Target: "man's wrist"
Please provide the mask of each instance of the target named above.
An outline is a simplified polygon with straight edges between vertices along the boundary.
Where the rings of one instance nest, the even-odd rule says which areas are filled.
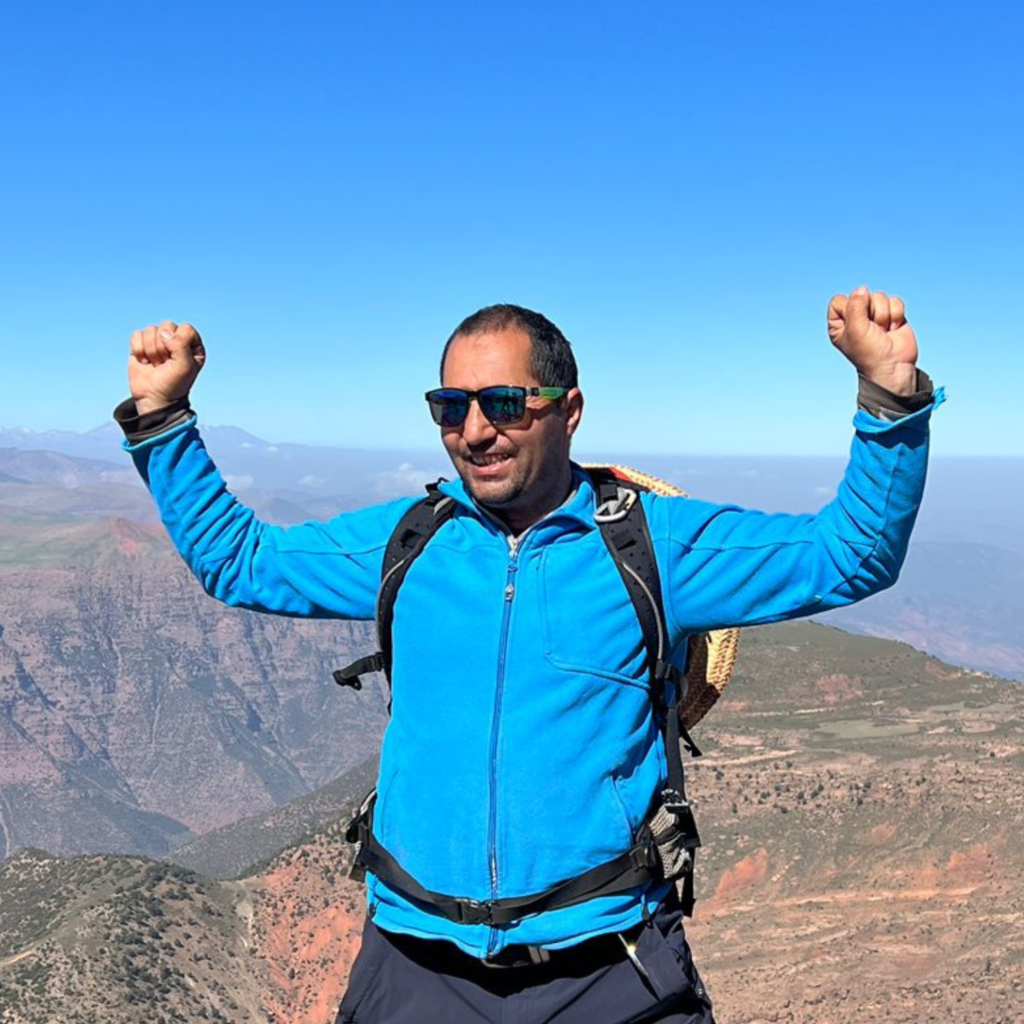
[[[186,422],[195,415],[186,396],[159,408],[142,413],[138,409],[134,400],[130,398],[119,404],[115,409],[113,415],[115,420],[124,432],[128,441],[133,444],[144,441]]]
[[[934,385],[928,374],[917,368],[916,373],[916,390],[908,394],[901,394],[894,392],[859,374],[858,408],[879,419],[893,422],[920,410],[928,405],[934,398]]]

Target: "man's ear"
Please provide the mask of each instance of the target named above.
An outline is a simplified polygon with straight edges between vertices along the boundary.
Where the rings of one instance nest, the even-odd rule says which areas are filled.
[[[570,439],[578,427],[582,416],[584,404],[584,397],[579,387],[570,389],[564,397],[567,415],[566,420],[567,435]]]

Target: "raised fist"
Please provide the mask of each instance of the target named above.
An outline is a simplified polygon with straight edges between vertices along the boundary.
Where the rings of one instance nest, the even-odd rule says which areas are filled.
[[[191,325],[165,321],[158,326],[149,326],[131,334],[128,371],[130,389],[139,414],[144,414],[163,407],[187,395],[205,362],[206,354],[201,337]]]
[[[914,332],[906,320],[904,303],[899,297],[880,292],[870,293],[867,287],[861,286],[848,296],[840,294],[833,296],[828,308],[828,330],[831,341],[856,367],[861,375],[896,394],[909,395],[917,391],[917,370],[918,346]]]

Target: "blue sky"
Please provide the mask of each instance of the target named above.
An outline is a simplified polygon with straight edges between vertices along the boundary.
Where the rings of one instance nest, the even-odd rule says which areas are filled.
[[[207,339],[211,358],[194,398],[206,422],[238,425],[270,440],[424,449],[437,441],[420,395],[433,384],[442,339],[465,314],[492,301],[514,301],[545,311],[574,342],[589,405],[578,443],[588,451],[838,454],[847,448],[854,373],[826,341],[823,316],[830,294],[864,283],[903,294],[922,346],[922,362],[952,397],[936,420],[936,452],[1024,455],[1022,308],[1022,16],[1012,3],[833,3],[539,2],[175,2],[16,3],[0,8],[0,296],[0,425],[85,430],[102,423],[123,394],[127,334],[164,317],[194,321]]]

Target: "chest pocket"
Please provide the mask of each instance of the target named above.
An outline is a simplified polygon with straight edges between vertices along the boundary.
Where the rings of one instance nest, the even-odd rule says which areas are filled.
[[[572,543],[551,545],[544,553],[539,563],[544,651],[547,660],[560,669],[600,676],[648,689],[646,652],[638,619],[629,596],[600,534],[595,532]]]

